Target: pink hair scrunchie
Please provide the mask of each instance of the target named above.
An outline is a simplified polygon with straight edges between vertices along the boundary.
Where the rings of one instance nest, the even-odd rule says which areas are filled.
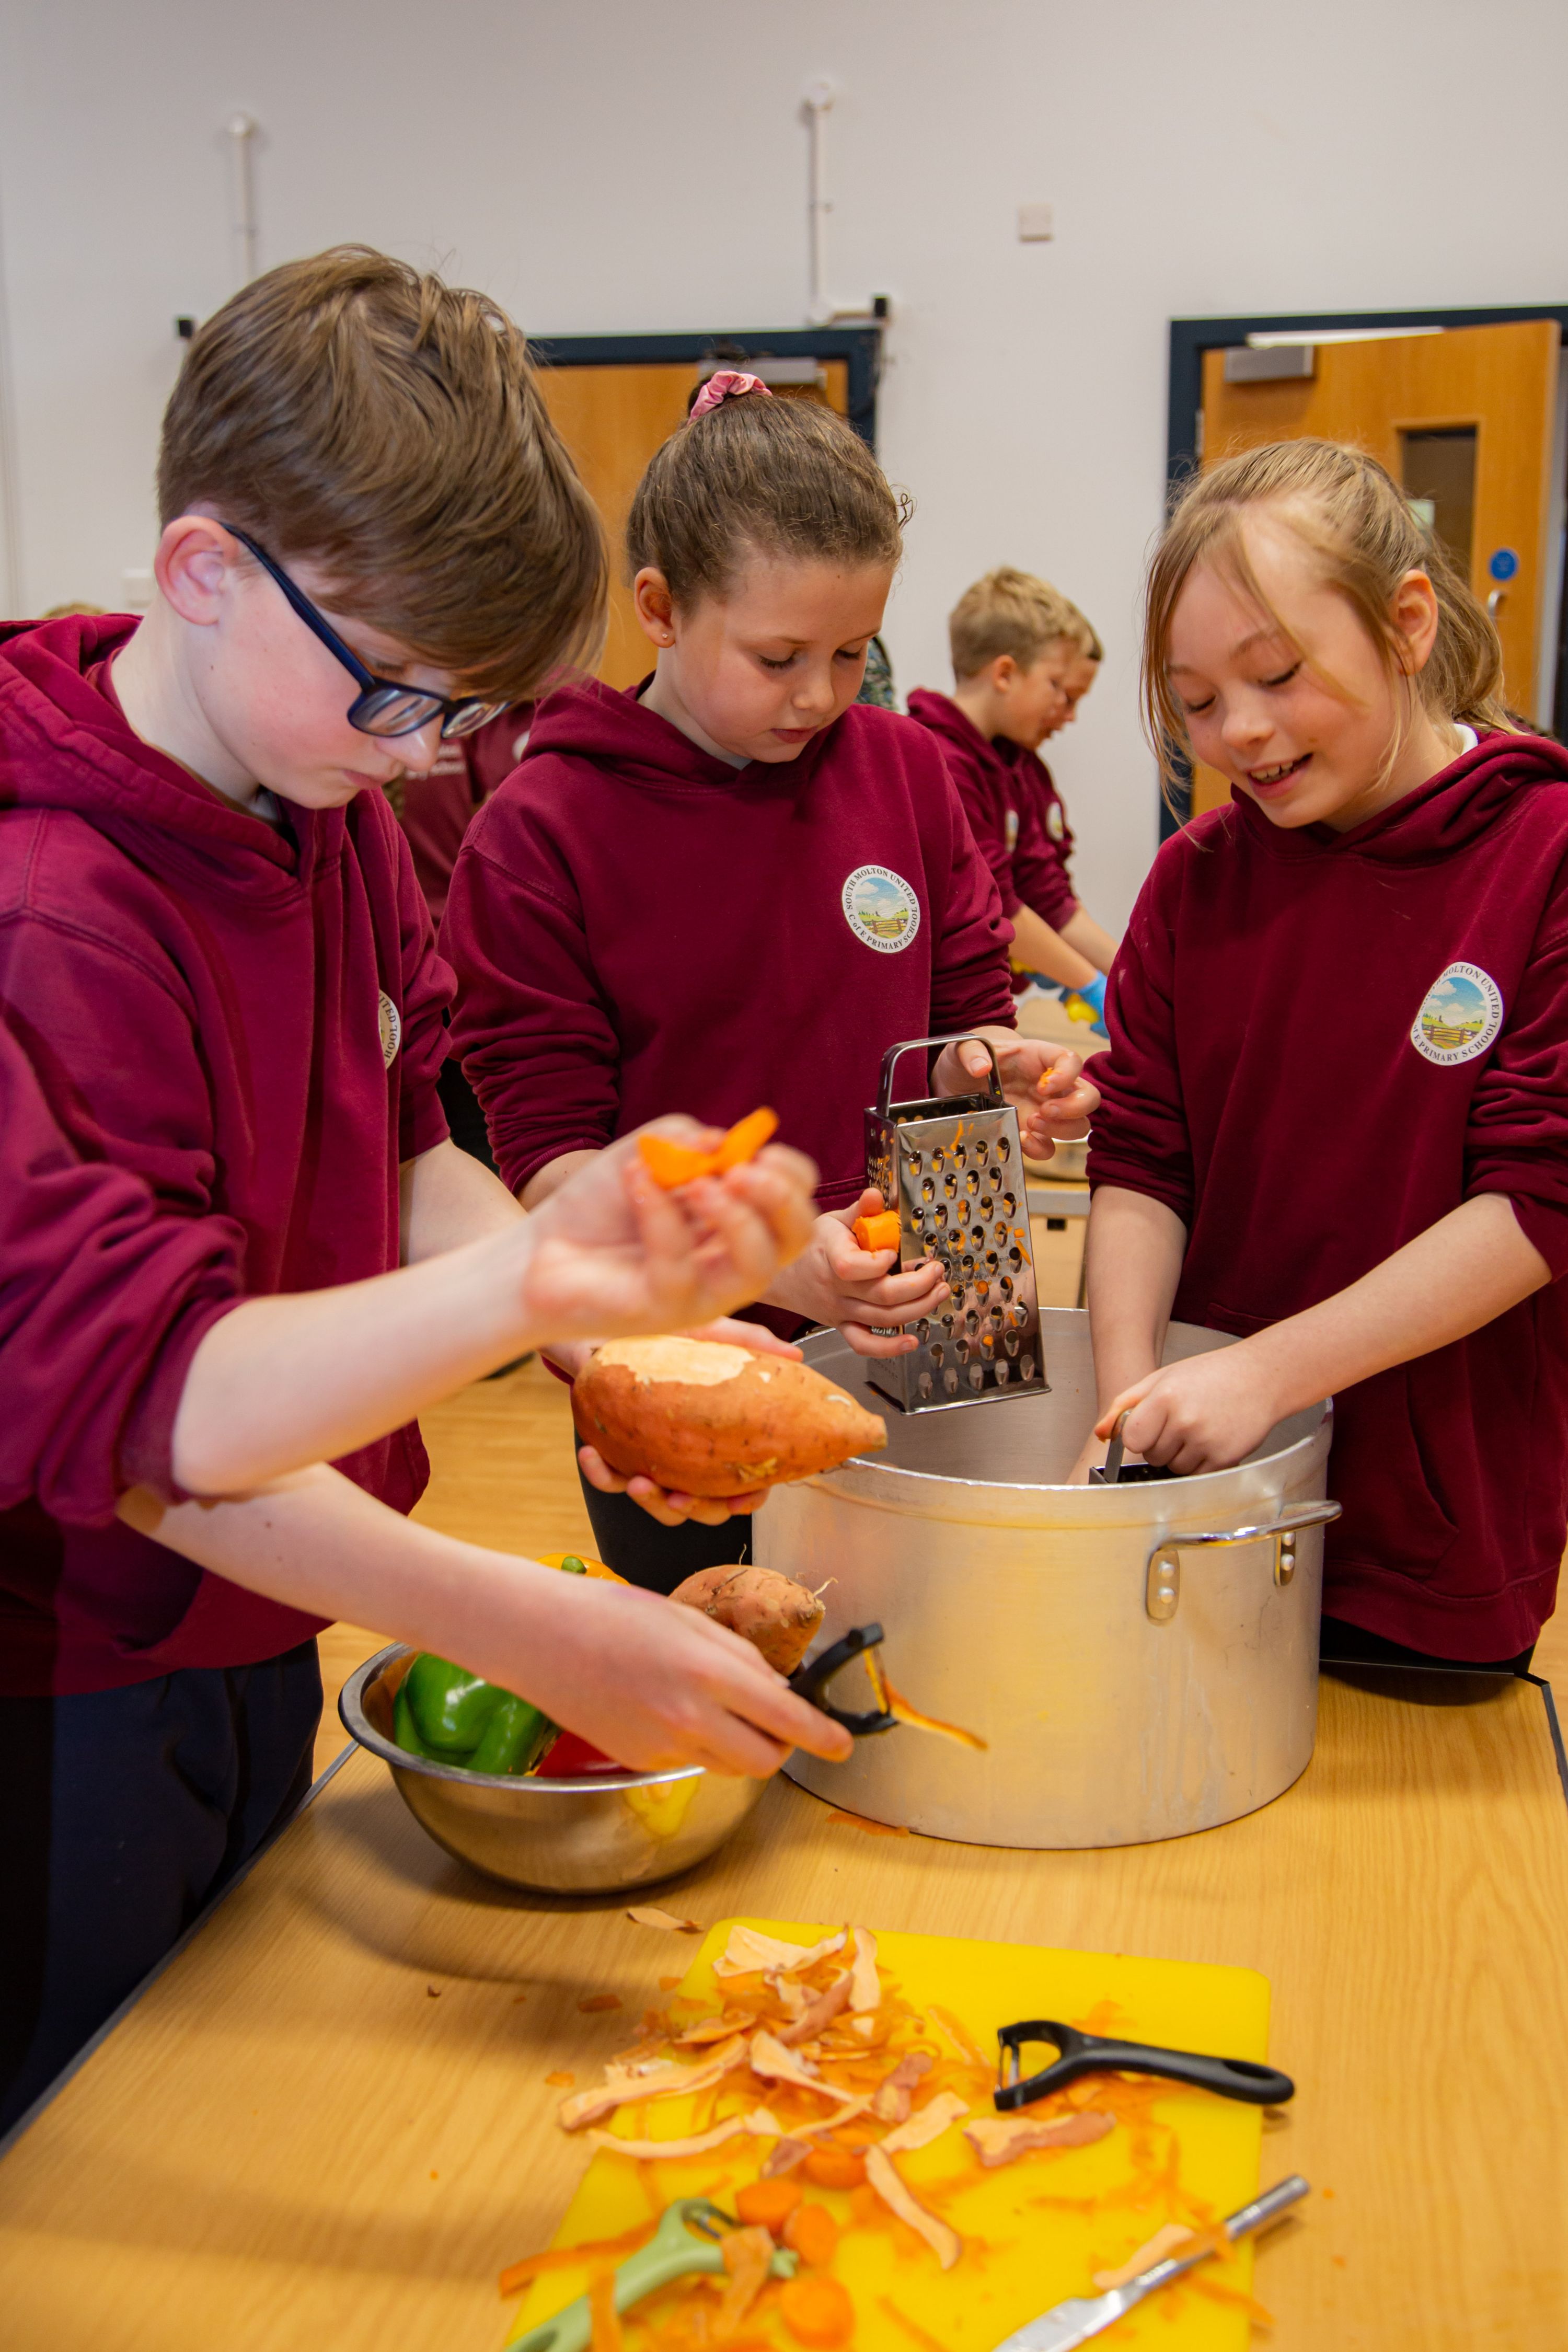
[[[693,404],[689,416],[692,421],[721,406],[727,398],[757,393],[770,397],[769,389],[756,375],[734,371],[720,371],[710,378]]]

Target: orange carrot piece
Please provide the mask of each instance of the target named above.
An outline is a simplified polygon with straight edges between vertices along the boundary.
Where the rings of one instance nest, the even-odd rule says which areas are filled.
[[[650,1132],[638,1138],[639,1153],[654,1181],[661,1189],[673,1190],[701,1176],[714,1173],[716,1155]]]
[[[809,2347],[836,2347],[849,2342],[855,2325],[855,2310],[847,2291],[836,2281],[820,2277],[796,2278],[785,2283],[780,2291],[779,2312],[787,2331],[800,2343]]]
[[[840,2234],[838,2225],[826,2207],[805,2201],[793,2210],[784,2225],[784,2244],[795,2250],[808,2267],[820,2270],[829,2267],[835,2256]]]
[[[864,2158],[858,2152],[830,2145],[821,2145],[805,2158],[801,2168],[806,2179],[818,2188],[836,2189],[853,2189],[865,2182]]]
[[[896,1251],[900,1247],[901,1236],[900,1219],[896,1212],[885,1211],[872,1216],[857,1218],[852,1228],[853,1236],[863,1252],[874,1252],[890,1249]]]
[[[721,1173],[751,1161],[777,1130],[779,1121],[775,1112],[763,1106],[732,1125],[712,1156],[715,1172]]]
[[[624,2336],[615,2302],[615,2272],[601,2273],[592,2284],[588,2297],[592,2326],[591,2352],[622,2352]]]
[[[579,2011],[583,2013],[605,2012],[620,2009],[623,2005],[620,1996],[608,1992],[603,1992],[580,1999],[576,2005]]]
[[[758,2179],[741,2188],[736,2196],[736,2211],[742,2222],[749,2226],[759,2225],[769,2230],[775,2238],[784,2231],[803,2195],[799,2183],[785,2176],[769,2179]]]

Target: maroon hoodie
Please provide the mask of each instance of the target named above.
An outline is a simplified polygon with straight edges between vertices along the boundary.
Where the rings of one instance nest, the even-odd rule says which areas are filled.
[[[954,700],[932,690],[918,688],[909,695],[909,714],[939,740],[978,847],[996,883],[1005,913],[1010,918],[1021,905],[1028,908],[1058,931],[1079,908],[1064,864],[1046,829],[1046,800],[1026,771],[1026,762],[1050,779],[1036,757],[1000,739],[988,740]]]
[[[1054,858],[1060,869],[1063,886],[1072,897],[1072,908],[1063,914],[1064,922],[1079,905],[1071,880],[1071,856],[1075,844],[1064,804],[1049,770],[1036,750],[998,738],[992,746],[1009,771],[1020,831],[1027,827],[1034,840],[1043,843],[1046,854]]]
[[[1090,1149],[1089,1181],[1139,1191],[1168,1204],[1188,1229],[1175,1317],[1243,1337],[1340,1292],[1474,1194],[1501,1192],[1557,1278],[1568,1270],[1568,751],[1550,741],[1490,732],[1430,783],[1351,831],[1278,829],[1244,796],[1198,820],[1162,848],[1136,907],[1108,992],[1111,1049],[1094,1066],[1104,1098]],[[1568,1514],[1568,1302],[1560,1278],[1468,1339],[1360,1382],[1338,1396],[1330,1486],[1344,1514],[1328,1531],[1326,1610],[1371,1632],[1439,1656],[1502,1657],[1525,1649],[1552,1609]]]
[[[440,742],[437,761],[425,774],[405,776],[392,799],[409,845],[415,871],[435,924],[440,926],[457,855],[474,814],[522,758],[534,706],[525,703],[509,708],[472,733]]]
[[[129,638],[131,619],[66,618],[14,635],[0,652],[0,1018],[27,1058],[49,1119],[79,1161],[136,1179],[155,1205],[156,1220],[130,1249],[115,1234],[128,1210],[105,1185],[96,1263],[76,1262],[86,1207],[58,1222],[8,1218],[0,1231],[0,1286],[42,1296],[54,1267],[80,1319],[62,1351],[51,1316],[26,1315],[5,1353],[7,1385],[27,1391],[19,1487],[13,1447],[0,1456],[0,1691],[74,1693],[142,1680],[180,1666],[240,1664],[279,1654],[319,1622],[205,1573],[112,1518],[115,1496],[138,1482],[172,1496],[171,1431],[190,1360],[205,1329],[241,1297],[349,1282],[390,1269],[398,1260],[398,1165],[446,1133],[434,1091],[450,975],[437,957],[405,847],[381,793],[363,793],[345,810],[317,813],[282,803],[286,833],[229,806],[174,761],[141,741],[88,674]],[[417,1431],[409,1427],[339,1465],[370,1492],[407,1509],[427,1475]]]
[[[541,706],[523,763],[474,820],[457,864],[442,937],[460,979],[453,1043],[485,1109],[500,1172],[515,1191],[560,1153],[597,1147],[658,1114],[680,1109],[721,1125],[764,1102],[780,1113],[782,1137],[817,1159],[825,1208],[847,1203],[864,1185],[863,1109],[874,1100],[881,1055],[891,1042],[1012,1021],[1004,921],[941,756],[923,731],[900,716],[854,705],[789,763],[733,766],[703,751],[636,698],[591,682],[561,689]],[[914,1056],[898,1079],[907,1095],[922,1083]]]

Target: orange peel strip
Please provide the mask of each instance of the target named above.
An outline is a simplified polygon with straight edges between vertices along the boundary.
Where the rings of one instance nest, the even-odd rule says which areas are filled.
[[[891,1714],[901,1723],[924,1731],[944,1736],[971,1749],[984,1752],[989,1743],[978,1734],[919,1710],[891,1685],[880,1660],[873,1650],[864,1653],[866,1665],[879,1707]]]

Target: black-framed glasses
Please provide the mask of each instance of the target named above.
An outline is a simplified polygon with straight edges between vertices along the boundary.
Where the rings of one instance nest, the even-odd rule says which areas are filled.
[[[416,730],[441,713],[441,737],[447,739],[470,734],[508,707],[505,703],[468,698],[450,698],[378,677],[359,659],[291,578],[246,531],[224,522],[220,526],[243,544],[278,586],[295,613],[353,677],[361,689],[346,713],[352,726],[374,737],[399,737]]]

